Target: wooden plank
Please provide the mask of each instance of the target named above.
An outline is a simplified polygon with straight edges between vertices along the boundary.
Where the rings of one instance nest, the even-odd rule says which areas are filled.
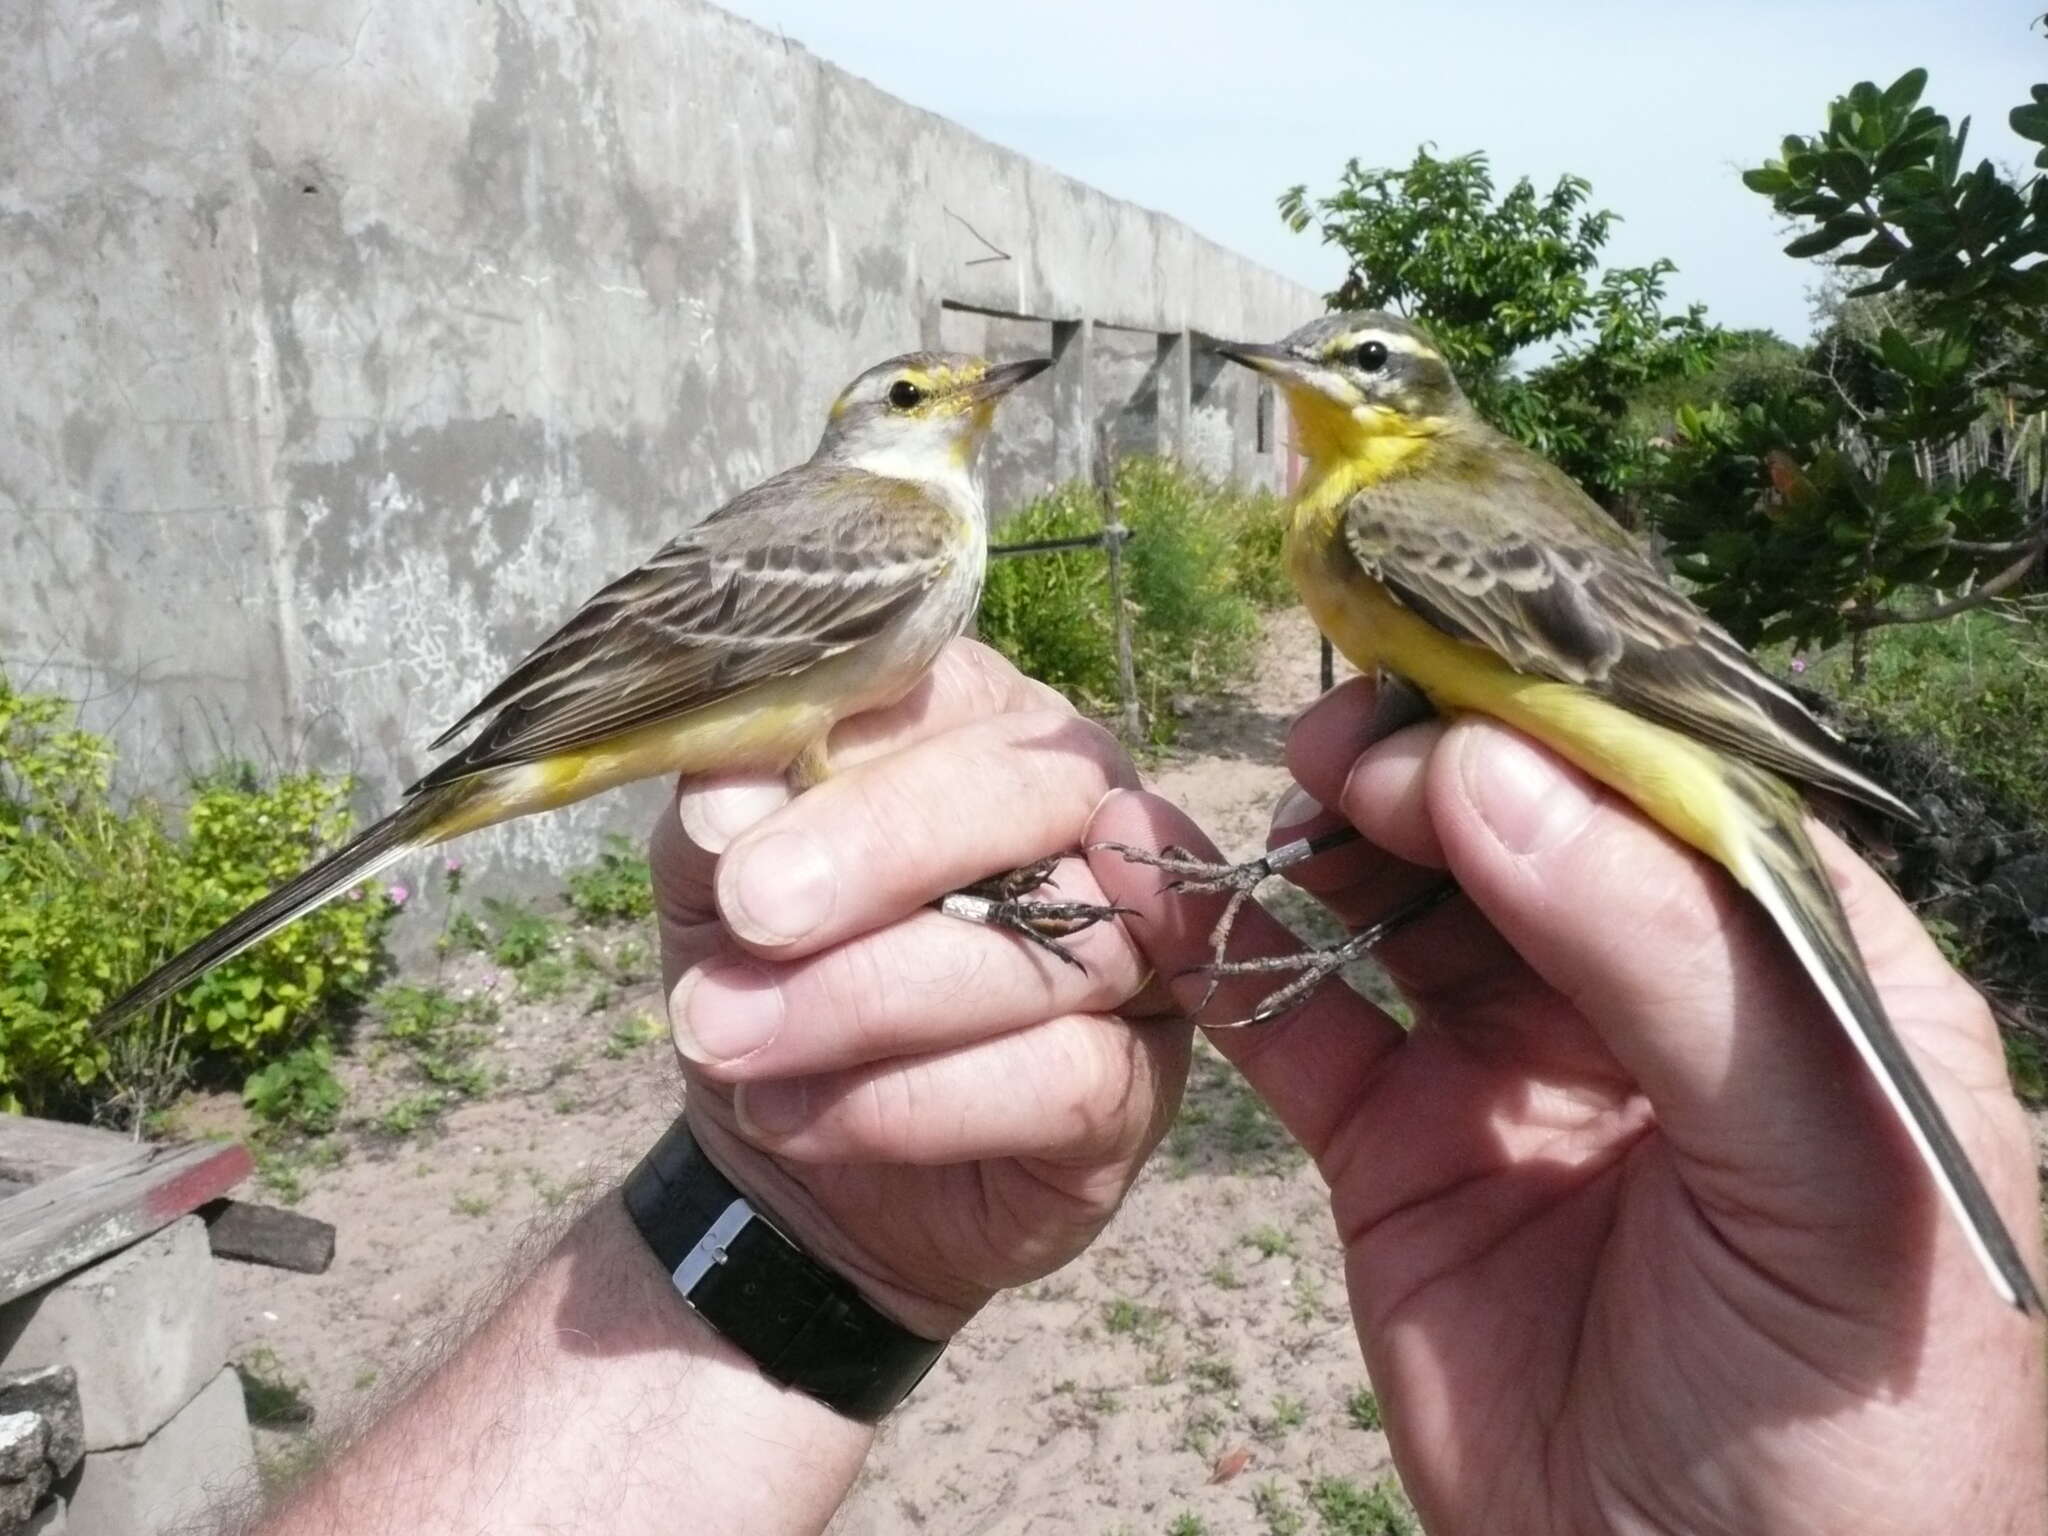
[[[324,1273],[331,1264],[335,1247],[334,1225],[286,1209],[232,1199],[213,1202],[201,1212],[208,1222],[209,1241],[213,1255],[311,1274]]]
[[[248,1175],[254,1166],[248,1149],[238,1143],[199,1143],[176,1146],[130,1145],[125,1155],[48,1180],[0,1204],[0,1304],[14,1299],[135,1242],[226,1192]]]
[[[138,1143],[128,1136],[96,1127],[38,1119],[12,1114],[0,1114],[0,1178],[19,1184],[36,1184],[89,1165],[123,1156]]]

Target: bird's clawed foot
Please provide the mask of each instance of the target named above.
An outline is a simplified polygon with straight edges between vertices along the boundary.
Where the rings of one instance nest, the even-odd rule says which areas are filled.
[[[1085,964],[1060,941],[1105,920],[1130,913],[1130,909],[1117,905],[1037,898],[1033,893],[1056,885],[1051,876],[1060,859],[1056,856],[966,886],[939,900],[938,909],[947,915],[1009,932],[1058,957],[1064,963],[1086,970]]]
[[[1263,999],[1248,1017],[1209,1028],[1234,1028],[1270,1022],[1308,997],[1326,979],[1361,957],[1395,931],[1420,918],[1456,893],[1458,887],[1448,879],[1437,882],[1339,945],[1287,955],[1229,960],[1229,943],[1243,908],[1260,885],[1280,871],[1360,839],[1354,828],[1340,827],[1311,838],[1302,838],[1269,850],[1265,855],[1233,865],[1203,859],[1183,848],[1172,845],[1157,854],[1113,841],[1094,845],[1169,875],[1166,892],[1193,894],[1229,894],[1210,935],[1211,961],[1185,974],[1205,975],[1209,984],[1193,1012],[1205,1011],[1225,978],[1294,971],[1295,978]]]
[[[1447,878],[1432,883],[1368,926],[1358,930],[1338,945],[1278,956],[1258,957],[1235,961],[1219,959],[1199,969],[1211,982],[1203,1000],[1205,1006],[1224,977],[1295,971],[1294,979],[1263,998],[1248,1017],[1219,1024],[1205,1024],[1205,1028],[1242,1028],[1271,1022],[1307,999],[1319,985],[1351,963],[1362,958],[1396,932],[1433,911],[1459,892],[1455,882]]]

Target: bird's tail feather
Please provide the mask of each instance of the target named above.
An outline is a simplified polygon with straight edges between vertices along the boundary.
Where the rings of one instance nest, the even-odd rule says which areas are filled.
[[[1744,774],[1735,787],[1759,823],[1737,852],[1733,871],[1782,932],[1891,1103],[2000,1296],[2023,1312],[2040,1316],[2044,1303],[2015,1243],[1938,1103],[1895,1030],[1865,965],[1834,888],[1803,826],[1797,800],[1777,782]]]
[[[206,972],[227,961],[366,878],[431,840],[432,825],[451,808],[451,792],[417,797],[155,969],[106,1007],[94,1022],[94,1032],[105,1032],[135,1013],[151,1008]],[[450,786],[457,795],[463,786]]]

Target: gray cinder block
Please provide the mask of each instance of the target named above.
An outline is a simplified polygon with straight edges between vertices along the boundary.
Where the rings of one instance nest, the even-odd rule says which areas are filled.
[[[221,1369],[183,1409],[143,1445],[86,1456],[68,1505],[69,1528],[98,1536],[153,1536],[200,1512],[247,1480],[254,1464],[253,1444],[238,1377],[232,1369]]]
[[[109,1259],[0,1310],[0,1367],[21,1368],[61,1364],[75,1369],[87,1452],[139,1444],[179,1412],[225,1363],[225,1338],[204,1222],[189,1216]]]

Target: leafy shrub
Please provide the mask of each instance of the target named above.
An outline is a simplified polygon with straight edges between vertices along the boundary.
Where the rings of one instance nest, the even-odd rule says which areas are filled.
[[[482,902],[491,924],[482,930],[486,951],[495,962],[517,972],[531,966],[551,955],[555,947],[556,925],[546,916],[519,901],[502,898],[487,898]]]
[[[644,920],[652,916],[651,875],[647,859],[639,846],[619,834],[607,834],[596,862],[567,874],[566,895],[571,908],[588,923],[605,923]]]
[[[345,1098],[345,1089],[334,1073],[332,1046],[323,1036],[249,1075],[242,1092],[245,1106],[268,1126],[319,1136],[334,1128]]]
[[[0,674],[0,1108],[57,1114],[113,1101],[136,1113],[199,1064],[252,1066],[289,1050],[341,1005],[362,997],[374,977],[393,906],[383,894],[364,888],[225,964],[108,1040],[93,1039],[89,1022],[118,991],[339,842],[349,830],[348,779],[296,773],[267,783],[243,767],[195,783],[182,837],[174,835],[165,808],[147,797],[119,803],[109,790],[114,754],[103,738],[74,728],[70,705],[57,697],[17,692]]]
[[[1214,692],[1242,678],[1252,659],[1258,635],[1257,604],[1285,596],[1285,578],[1278,566],[1283,517],[1277,499],[1217,484],[1165,461],[1141,458],[1122,461],[1114,481],[1118,512],[1132,536],[1124,551],[1125,596],[1132,623],[1134,664],[1140,701],[1155,741],[1170,738],[1173,718],[1167,702],[1177,694]],[[1118,700],[1117,667],[1105,554],[1097,548],[994,561],[980,615],[980,634],[1029,674],[1059,688],[1085,710],[1106,714]],[[1100,530],[1106,517],[1100,495],[1084,484],[1059,487],[1004,522],[1002,540],[1015,543],[1083,535]]]

